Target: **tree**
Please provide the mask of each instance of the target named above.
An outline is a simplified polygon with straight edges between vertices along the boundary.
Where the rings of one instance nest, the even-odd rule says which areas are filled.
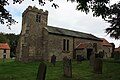
[[[8,43],[9,41],[6,37],[4,33],[0,33],[0,43]]]
[[[11,25],[16,23],[16,22],[12,17],[12,15],[8,12],[10,11],[7,11],[4,7],[4,6],[9,5],[8,0],[0,0],[0,22],[1,24],[5,24],[5,22],[6,22],[8,27],[10,28]],[[5,20],[6,20],[6,21],[5,21]]]
[[[17,44],[19,37],[19,35],[11,34],[5,34],[6,38],[9,40],[10,50],[10,57],[14,57],[16,54],[16,50]]]
[[[110,36],[115,38],[116,39],[120,39],[120,2],[117,4],[115,4],[109,7],[111,8],[110,13],[112,15],[108,16],[110,17],[108,21],[107,19],[108,23],[110,23],[111,24],[109,28],[106,29],[106,33],[109,34],[110,34]]]
[[[109,23],[111,24],[110,27],[107,28],[106,31],[107,34],[110,34],[110,37],[112,37],[116,39],[120,39],[120,2],[116,3],[112,5],[110,4],[110,0],[66,0],[69,1],[78,3],[77,8],[77,10],[79,10],[86,13],[87,14],[91,11],[93,12],[93,16],[96,17],[97,17],[101,16],[102,18],[103,19]],[[9,5],[8,0],[1,0],[0,3],[0,12],[1,12],[0,16],[0,20],[1,24],[4,24],[5,22],[5,20],[7,20],[6,22],[8,25],[9,26],[10,26],[15,23],[17,22],[12,18],[12,16],[4,7],[4,6]],[[38,3],[43,6],[46,4],[46,0],[43,0],[38,0]],[[18,3],[23,3],[21,2],[25,0],[23,0],[13,0],[13,4]],[[53,7],[58,8],[56,7],[60,7],[57,4],[53,3],[52,6]],[[54,0],[47,0],[48,1],[52,2]],[[35,0],[31,0],[33,1]]]

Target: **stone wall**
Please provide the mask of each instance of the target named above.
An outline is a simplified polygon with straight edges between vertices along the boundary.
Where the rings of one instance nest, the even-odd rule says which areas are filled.
[[[73,58],[74,50],[76,49],[76,45],[77,46],[81,43],[89,43],[94,44],[92,43],[97,43],[97,47],[98,51],[101,51],[102,49],[102,41],[97,41],[93,40],[85,39],[78,38],[65,36],[63,35],[49,34],[48,35],[47,39],[48,37],[48,44],[46,45],[48,45],[46,49],[47,53],[48,51],[48,55],[49,61],[50,59],[53,54],[57,56],[57,60],[62,60],[65,56],[69,56],[69,57]],[[82,50],[76,50],[76,56],[78,54],[82,54],[86,59],[87,57],[87,49],[93,49],[93,44],[92,46],[88,46],[88,47]],[[69,51],[63,51],[63,39],[69,40]]]
[[[6,58],[10,58],[10,51],[11,50],[7,49],[5,54],[4,52],[4,49],[0,49],[0,58],[3,58],[4,53],[6,56]]]
[[[49,34],[48,41],[48,48],[47,49],[49,50],[47,50],[49,53],[49,61],[50,59],[53,54],[56,55],[56,59],[58,60],[62,60],[65,56],[70,56],[68,57],[72,58],[73,52],[73,37],[63,36],[61,35]],[[63,48],[63,39],[69,40],[69,51],[64,51]]]
[[[110,58],[112,53],[112,46],[103,46],[104,54],[104,58]]]
[[[75,51],[76,52],[76,56],[79,55],[85,56],[83,57],[87,59],[87,53],[86,49],[80,49]]]

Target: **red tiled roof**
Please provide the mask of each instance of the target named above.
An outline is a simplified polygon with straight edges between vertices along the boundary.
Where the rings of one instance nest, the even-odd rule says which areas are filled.
[[[0,49],[10,49],[9,45],[6,43],[0,43]]]
[[[119,51],[120,53],[120,46],[117,48],[115,48],[115,51]]]
[[[88,47],[87,46],[87,44],[85,43],[81,43],[75,48],[79,49]]]
[[[106,39],[102,38],[99,39],[103,40],[103,46],[112,46]]]

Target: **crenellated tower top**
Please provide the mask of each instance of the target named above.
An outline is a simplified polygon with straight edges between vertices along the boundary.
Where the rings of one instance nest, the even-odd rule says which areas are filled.
[[[24,14],[25,14],[29,11],[35,12],[39,14],[41,14],[48,15],[48,11],[47,10],[43,11],[43,9],[38,9],[38,8],[34,6],[32,7],[33,6],[28,6],[28,8],[23,12],[22,16],[24,16]]]

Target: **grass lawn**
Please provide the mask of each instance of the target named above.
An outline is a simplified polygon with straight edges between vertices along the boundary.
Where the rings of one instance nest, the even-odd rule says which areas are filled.
[[[80,64],[79,65],[76,61],[72,61],[72,77],[71,79],[69,78],[65,78],[63,75],[63,66],[62,62],[57,62],[55,67],[51,64],[49,62],[45,62],[47,65],[47,67],[46,80],[116,80],[120,80],[120,63],[114,63],[110,61],[105,61],[103,65],[103,74],[100,74],[96,75],[92,73],[92,70],[89,64],[89,61],[84,61]],[[34,62],[24,63],[18,62],[14,62],[14,60],[5,60],[3,63],[3,60],[0,60],[0,80],[36,80],[37,70],[40,62]]]

